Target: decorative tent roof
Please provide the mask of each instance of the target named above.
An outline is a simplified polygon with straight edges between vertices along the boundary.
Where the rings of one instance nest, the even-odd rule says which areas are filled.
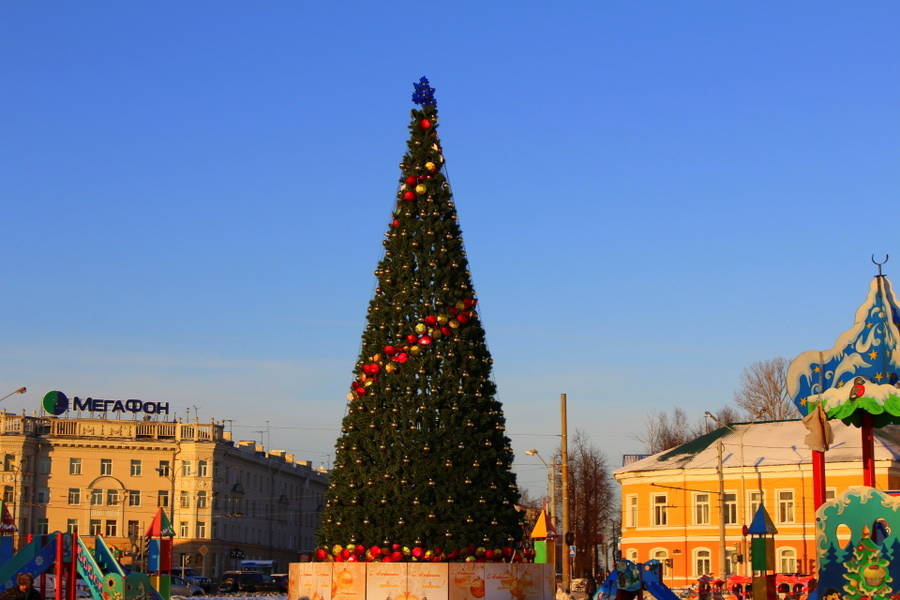
[[[828,417],[840,419],[848,424],[859,425],[862,412],[872,413],[876,427],[900,422],[900,390],[897,386],[900,375],[900,305],[887,277],[879,274],[872,280],[866,300],[857,310],[854,325],[839,336],[833,348],[821,351],[811,350],[800,354],[790,365],[787,376],[788,393],[802,414],[806,415],[817,404],[821,403]]]
[[[764,505],[765,504],[760,504],[748,529],[748,533],[755,535],[773,535],[779,533],[773,522]]]

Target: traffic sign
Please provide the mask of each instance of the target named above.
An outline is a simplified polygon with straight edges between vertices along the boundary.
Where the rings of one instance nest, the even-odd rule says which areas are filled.
[[[570,545],[569,548],[570,549],[569,556],[571,557],[575,557],[576,555],[576,546],[574,545]]]

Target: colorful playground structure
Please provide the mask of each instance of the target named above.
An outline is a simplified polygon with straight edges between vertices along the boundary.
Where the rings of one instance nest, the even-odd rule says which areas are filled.
[[[642,563],[636,563],[623,559],[617,559],[615,568],[604,582],[598,591],[598,598],[614,600],[619,590],[623,590],[627,592],[648,592],[658,600],[679,600],[672,590],[666,586],[662,580],[662,565],[660,561],[652,560]]]
[[[126,573],[100,535],[94,536],[94,548],[90,549],[83,539],[76,533],[56,533],[28,536],[28,542],[17,550],[13,550],[13,536],[0,536],[0,591],[13,587],[19,573],[29,573],[34,577],[42,597],[46,597],[46,575],[54,574],[54,600],[76,600],[79,576],[94,600],[169,600],[171,585],[171,561],[172,527],[161,508],[145,534],[147,553],[148,573]]]

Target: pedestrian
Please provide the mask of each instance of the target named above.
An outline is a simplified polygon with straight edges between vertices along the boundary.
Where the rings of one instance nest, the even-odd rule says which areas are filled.
[[[40,594],[33,586],[34,577],[29,573],[19,573],[16,579],[16,586],[12,587],[5,591],[0,596],[0,600],[42,600]]]

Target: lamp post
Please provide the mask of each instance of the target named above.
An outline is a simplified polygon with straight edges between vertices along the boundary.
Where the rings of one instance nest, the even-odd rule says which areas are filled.
[[[170,520],[173,531],[176,526],[175,519],[175,480],[176,476],[175,471],[174,458],[172,463],[167,470],[165,467],[158,467],[155,469],[161,477],[165,477],[170,480]]]
[[[552,526],[556,529],[556,501],[555,499],[556,481],[555,471],[556,463],[548,464],[540,455],[537,449],[530,449],[525,451],[525,455],[533,456],[537,458],[544,466],[547,470],[549,507],[549,516]]]
[[[0,402],[14,395],[15,394],[24,394],[26,391],[26,387],[22,387],[17,389],[0,398]]]

